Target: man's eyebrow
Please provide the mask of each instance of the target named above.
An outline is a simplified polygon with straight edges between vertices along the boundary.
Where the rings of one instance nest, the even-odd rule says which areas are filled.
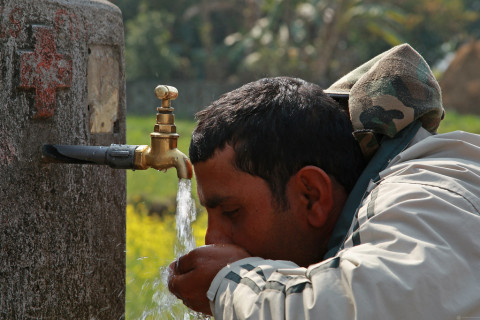
[[[226,201],[232,197],[228,196],[220,196],[216,195],[218,196],[213,196],[206,199],[204,203],[202,203],[203,206],[207,208],[215,208],[221,204],[222,202]]]

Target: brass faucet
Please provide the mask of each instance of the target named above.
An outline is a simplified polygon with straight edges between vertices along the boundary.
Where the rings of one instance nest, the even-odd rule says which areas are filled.
[[[164,85],[160,85],[155,88],[155,93],[158,98],[162,100],[161,106],[157,108],[156,123],[154,127],[154,132],[150,133],[151,141],[151,146],[145,145],[138,146],[135,150],[134,163],[135,169],[143,170],[150,167],[159,170],[166,170],[174,166],[177,170],[177,177],[182,178],[191,179],[192,175],[192,166],[190,161],[187,156],[177,149],[177,141],[179,136],[176,132],[176,127],[174,121],[173,109],[170,102],[178,97],[178,92],[176,88]]]
[[[66,163],[108,165],[113,168],[122,169],[144,170],[149,168],[153,168],[159,170],[166,170],[175,166],[178,178],[182,179],[191,179],[193,172],[192,165],[187,156],[177,149],[177,141],[179,136],[176,132],[173,110],[170,102],[178,97],[178,92],[176,88],[164,85],[158,85],[155,90],[157,97],[162,100],[161,106],[157,108],[156,123],[154,127],[154,132],[150,133],[151,139],[151,146],[145,145],[126,145],[96,146],[56,145],[45,144],[42,149],[44,162],[49,163],[55,162]]]

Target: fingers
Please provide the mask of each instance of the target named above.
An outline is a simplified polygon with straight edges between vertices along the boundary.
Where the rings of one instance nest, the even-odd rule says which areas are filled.
[[[204,281],[202,274],[195,272],[189,272],[181,274],[172,271],[176,268],[177,262],[173,262],[169,267],[169,276],[168,287],[171,293],[175,295],[178,299],[182,300],[183,304],[192,310],[211,315],[210,304],[208,299],[206,296],[206,291],[208,288],[210,283],[208,280]]]
[[[196,283],[195,279],[193,279],[192,274],[199,262],[195,260],[195,254],[196,253],[192,252],[180,257],[176,260],[171,263],[168,268],[168,290],[178,298],[184,300],[185,292],[190,291],[186,287]]]
[[[182,299],[180,292],[181,292],[180,288],[182,287],[182,275],[193,269],[193,265],[187,255],[185,255],[180,257],[176,260],[171,263],[168,268],[168,287],[169,291],[177,297],[177,298]]]
[[[210,282],[203,281],[202,275],[194,272],[190,272],[185,274],[180,275],[176,275],[172,277],[168,287],[173,289],[175,295],[184,301],[187,306],[196,305],[191,301],[200,300],[203,302],[207,301],[206,291],[204,295],[203,289],[199,291],[199,288],[209,287]]]
[[[212,245],[199,247],[182,256],[169,265],[169,273],[168,288],[175,296],[182,300],[184,304],[193,310],[209,314],[210,312],[210,305],[206,295],[212,281],[217,273],[228,264],[246,257],[251,256],[242,248],[231,244],[229,245]]]
[[[195,255],[196,250],[194,250],[178,258],[175,262],[175,267],[174,269],[176,274],[184,274],[194,269],[195,269],[197,263]]]

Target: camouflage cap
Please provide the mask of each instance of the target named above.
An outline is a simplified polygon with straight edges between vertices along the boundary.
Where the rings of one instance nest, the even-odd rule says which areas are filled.
[[[347,74],[324,91],[328,94],[335,97],[348,96],[348,107],[354,131],[353,133],[359,144],[366,158],[370,158],[378,148],[382,135],[392,138],[400,131],[416,120],[420,120],[424,128],[430,132],[435,133],[444,115],[441,97],[441,89],[426,61],[409,44],[403,44],[395,47],[379,55]]]

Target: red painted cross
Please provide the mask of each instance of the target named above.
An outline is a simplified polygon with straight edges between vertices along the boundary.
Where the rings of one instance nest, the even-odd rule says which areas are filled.
[[[34,51],[30,52],[22,53],[20,59],[20,88],[27,89],[35,88],[35,106],[37,111],[34,118],[48,118],[53,116],[56,103],[56,92],[57,88],[67,88],[71,86],[72,78],[72,61],[62,55],[57,53],[55,41],[52,29],[41,26],[33,26],[36,43]]]

